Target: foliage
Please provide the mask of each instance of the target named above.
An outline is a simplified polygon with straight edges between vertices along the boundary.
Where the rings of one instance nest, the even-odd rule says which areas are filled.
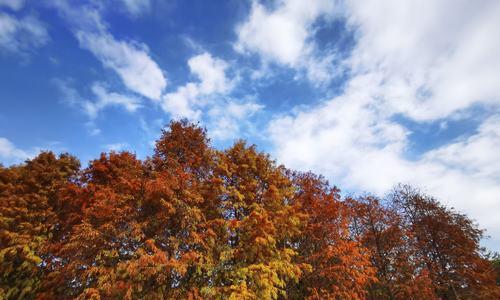
[[[319,176],[291,171],[271,160],[269,156],[240,140],[224,151],[213,149],[204,129],[185,121],[175,121],[161,133],[152,157],[141,160],[130,152],[104,153],[82,170],[77,159],[67,154],[56,157],[52,152],[44,152],[20,165],[0,168],[0,299],[439,299],[498,299],[498,258],[486,258],[478,245],[483,233],[469,218],[443,206],[434,199],[407,187],[400,187],[384,201],[371,196],[343,200],[338,189]]]
[[[9,299],[18,299],[33,298],[43,278],[44,272],[44,253],[43,248],[52,235],[53,230],[57,223],[55,209],[58,190],[71,181],[79,169],[80,165],[77,159],[64,153],[58,157],[49,152],[42,152],[35,158],[29,161],[25,165],[6,168],[0,167],[0,290],[0,296]]]
[[[423,268],[419,259],[415,256],[416,250],[411,242],[412,233],[404,228],[401,223],[401,217],[394,211],[382,205],[379,200],[371,196],[366,196],[356,200],[350,199],[347,202],[352,212],[352,218],[351,231],[353,236],[371,251],[371,262],[377,270],[377,281],[372,284],[368,290],[369,299],[437,299],[432,287],[427,269]]]
[[[349,209],[340,199],[339,191],[336,187],[331,188],[325,180],[310,173],[296,175],[295,180],[297,188],[294,198],[294,202],[305,217],[303,232],[299,239],[295,241],[299,253],[298,260],[309,267],[308,271],[293,288],[290,298],[301,299],[305,298],[316,299],[363,299],[366,295],[366,288],[369,283],[375,281],[375,271],[369,260],[369,254],[366,248],[362,246],[360,242],[350,237],[349,230]]]

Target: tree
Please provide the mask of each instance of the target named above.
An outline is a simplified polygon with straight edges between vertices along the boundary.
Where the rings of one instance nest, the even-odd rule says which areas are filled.
[[[128,289],[122,288],[120,280],[129,261],[140,259],[140,254],[143,253],[144,235],[138,223],[138,216],[141,212],[139,203],[143,193],[143,172],[142,163],[136,159],[134,155],[126,152],[112,153],[108,155],[102,154],[100,158],[93,161],[80,177],[79,191],[72,194],[75,198],[66,200],[73,201],[78,205],[80,210],[80,219],[74,221],[74,225],[65,234],[59,235],[59,239],[53,239],[49,248],[53,254],[47,264],[52,273],[46,277],[43,296],[47,298],[62,297],[75,297],[98,292],[103,296],[125,296]],[[62,205],[61,208],[73,208],[73,205]],[[69,215],[65,211],[61,215]],[[120,291],[115,290],[120,287]]]
[[[374,280],[375,271],[369,260],[369,253],[360,243],[350,237],[349,228],[349,208],[341,201],[339,191],[336,187],[331,188],[326,181],[322,178],[310,173],[299,173],[294,176],[294,181],[297,188],[293,201],[304,218],[303,232],[298,239],[294,240],[298,254],[296,260],[301,264],[308,267],[306,273],[300,279],[298,283],[290,287],[289,297],[295,299],[361,299],[365,298],[367,285]]]
[[[198,272],[197,266],[202,260],[205,243],[203,227],[204,215],[200,209],[203,205],[206,188],[204,171],[210,166],[202,164],[210,161],[212,155],[203,131],[193,125],[182,122],[173,122],[158,141],[154,156],[143,163],[128,152],[103,154],[84,171],[79,184],[70,184],[68,189],[74,198],[68,199],[71,203],[62,206],[70,211],[61,215],[81,215],[80,219],[71,217],[73,226],[68,230],[68,237],[54,241],[51,247],[55,254],[50,266],[53,270],[46,282],[44,298],[73,297],[89,298],[94,297],[134,299],[139,298],[186,298],[198,294],[193,279]],[[186,144],[185,138],[197,140],[198,144]],[[207,160],[198,160],[197,154],[204,155]],[[207,153],[199,154],[203,144]]]
[[[77,159],[67,154],[57,156],[50,152],[44,152],[20,165],[0,168],[0,299],[343,299],[500,299],[497,259],[484,254],[478,244],[484,233],[467,217],[443,206],[433,198],[405,186],[399,187],[383,201],[373,196],[342,199],[338,188],[330,186],[324,178],[310,173],[297,173],[280,166],[267,155],[240,140],[227,150],[217,150],[211,146],[205,130],[182,119],[170,123],[156,143],[153,156],[142,161],[130,152],[103,153],[82,170]]]
[[[207,297],[220,297],[232,299],[275,299],[286,296],[286,287],[288,282],[298,280],[302,271],[301,265],[293,260],[297,253],[289,242],[301,234],[300,228],[301,216],[290,202],[294,193],[294,188],[285,168],[274,163],[267,155],[257,152],[254,146],[249,147],[243,142],[238,142],[231,148],[219,155],[214,174],[221,184],[218,195],[225,231],[219,238],[221,244],[220,257],[212,273],[214,277],[214,285]]]
[[[483,256],[479,243],[483,235],[483,231],[466,216],[447,208],[440,204],[433,198],[424,194],[409,186],[403,185],[396,188],[390,197],[390,201],[401,218],[403,227],[411,234],[408,242],[416,249],[416,256],[426,268],[432,281],[436,294],[443,299],[455,299],[468,298],[487,299],[498,298],[500,294],[499,290],[495,283],[495,275],[490,263]]]
[[[45,271],[45,256],[44,246],[46,241],[51,238],[57,220],[54,208],[58,200],[58,190],[76,175],[80,165],[77,159],[67,154],[63,154],[57,157],[51,152],[42,152],[36,157],[20,165],[8,168],[0,167],[0,242],[1,246],[0,251],[0,295],[8,299],[13,298],[26,299],[33,298],[38,291]]]
[[[218,247],[215,241],[216,237],[224,234],[224,227],[220,214],[218,194],[220,183],[214,178],[213,171],[215,165],[216,151],[211,148],[205,130],[184,120],[171,123],[167,130],[163,130],[161,138],[157,141],[154,155],[151,161],[151,179],[146,186],[145,208],[149,216],[144,224],[148,235],[154,239],[158,251],[165,254],[169,258],[170,270],[166,272],[171,277],[167,287],[172,298],[197,298],[209,288],[210,274],[218,257],[214,256],[214,252]]]
[[[357,240],[370,250],[372,263],[377,269],[377,281],[372,284],[368,290],[368,299],[436,299],[427,271],[422,268],[422,263],[416,257],[416,250],[410,241],[412,233],[404,228],[400,216],[389,207],[382,205],[378,198],[371,196],[365,196],[355,200],[350,198],[346,201],[352,212],[351,232]]]

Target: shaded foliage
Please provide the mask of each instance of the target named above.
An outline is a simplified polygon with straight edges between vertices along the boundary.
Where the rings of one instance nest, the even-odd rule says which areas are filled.
[[[212,147],[204,129],[185,121],[178,121],[163,130],[152,157],[141,160],[130,152],[104,153],[82,170],[77,159],[67,154],[56,156],[50,152],[44,152],[20,165],[0,168],[0,299],[491,299],[498,298],[498,258],[485,258],[479,246],[483,232],[467,217],[443,206],[434,199],[405,186],[398,187],[387,199],[381,200],[372,196],[342,199],[339,190],[322,178],[311,173],[297,173],[275,163],[268,155],[240,140],[223,152]]]

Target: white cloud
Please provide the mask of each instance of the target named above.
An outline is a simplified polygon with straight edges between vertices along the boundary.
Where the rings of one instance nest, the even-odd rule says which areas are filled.
[[[109,106],[118,106],[123,107],[126,111],[130,112],[134,112],[141,107],[139,99],[135,97],[127,95],[120,94],[108,91],[103,85],[99,83],[95,83],[92,87],[92,92],[96,97],[96,101],[87,101],[83,102],[83,106],[86,112],[89,117],[94,118],[97,116],[98,112]]]
[[[433,150],[425,154],[424,159],[427,161],[433,161],[445,166],[450,169],[458,169],[458,171],[473,175],[477,177],[485,178],[489,178],[500,183],[500,114],[489,118],[484,121],[478,129],[477,133],[465,139],[460,140],[445,146]]]
[[[200,94],[198,86],[194,83],[187,83],[186,85],[179,87],[176,91],[172,93],[168,93],[163,96],[163,100],[161,105],[163,110],[168,113],[174,118],[187,118],[193,120],[197,120],[201,116],[201,112],[197,107],[196,109],[197,103],[196,102]]]
[[[24,5],[25,0],[0,0],[0,7],[3,6],[7,7],[13,10],[20,10]]]
[[[111,144],[107,144],[102,147],[108,152],[114,151],[115,152],[123,151],[125,149],[129,147],[130,146],[126,143],[113,143]]]
[[[259,54],[265,63],[273,62],[306,71],[307,77],[315,82],[328,80],[332,75],[332,67],[327,62],[332,60],[333,56],[329,55],[325,58],[321,58],[315,54],[316,47],[312,39],[314,31],[314,23],[322,17],[331,18],[335,12],[335,2],[328,0],[318,0],[310,1],[293,0],[289,1],[274,1],[272,10],[253,0],[249,18],[237,27],[236,31],[238,38],[234,48],[241,53],[249,52]]]
[[[279,1],[275,10],[271,11],[258,2],[253,1],[251,11],[247,21],[243,23],[237,28],[238,40],[235,46],[236,49],[242,52],[247,51],[257,52],[265,58],[275,60],[285,65],[295,66],[308,49],[307,40],[310,36],[310,30],[313,22],[322,14],[333,10],[332,1],[297,1]]]
[[[22,18],[17,18],[0,12],[0,49],[9,52],[21,54],[44,45],[48,42],[49,36],[45,25],[35,17],[30,15]]]
[[[399,124],[390,121],[384,111],[377,109],[377,100],[372,98],[372,94],[377,88],[377,82],[374,77],[368,75],[363,77],[357,77],[350,82],[344,94],[321,105],[308,110],[303,110],[295,114],[275,118],[269,125],[270,137],[276,146],[275,154],[281,161],[292,167],[304,170],[310,169],[336,179],[345,179],[348,188],[356,187],[370,189],[385,189],[393,183],[375,182],[369,183],[368,186],[356,185],[360,182],[349,181],[345,176],[350,176],[352,164],[361,160],[374,159],[376,155],[388,157],[399,156],[407,146],[406,138],[407,130]],[[384,180],[384,176],[375,176],[370,180],[379,181]],[[386,172],[391,172],[391,168],[387,168]],[[367,179],[373,174],[366,174]]]
[[[116,72],[128,89],[153,100],[159,100],[165,87],[167,86],[167,81],[161,69],[150,55],[147,46],[141,43],[134,41],[117,40],[108,30],[106,25],[102,22],[100,14],[99,8],[87,7],[74,8],[69,6],[66,2],[58,1],[54,5],[69,22],[73,24],[75,34],[82,48],[86,49],[93,53],[100,62],[106,67]]]
[[[64,79],[54,78],[52,81],[53,85],[57,88],[60,93],[62,97],[62,101],[70,106],[77,106],[82,105],[79,103],[84,101],[83,97],[81,97],[79,93],[76,89],[72,87],[72,80],[70,79]]]
[[[36,156],[42,151],[48,151],[48,149],[55,153],[59,153],[68,152],[68,149],[61,142],[52,140],[45,140],[38,138],[37,139],[43,146],[35,146],[28,149],[23,149],[17,146],[7,138],[3,137],[0,137],[0,164],[9,165],[22,163],[28,159],[32,159]]]
[[[223,93],[227,92],[231,87],[231,82],[226,77],[225,73],[228,66],[226,62],[220,59],[212,57],[208,52],[193,57],[188,60],[188,65],[192,74],[193,73],[200,80],[200,84],[198,86],[200,94]]]
[[[454,112],[478,103],[499,105],[500,101],[500,77],[498,73],[500,66],[500,39],[496,38],[500,22],[500,2],[487,0],[475,1],[461,1],[441,0],[429,2],[423,1],[406,1],[388,0],[386,1],[348,1],[347,17],[351,25],[357,32],[359,39],[349,62],[354,73],[363,73],[367,72],[380,74],[383,85],[380,96],[384,97],[388,108],[395,113],[403,113],[416,120],[430,120],[445,117]]]
[[[150,11],[151,7],[151,1],[149,0],[120,0],[120,1],[125,7],[128,12],[133,16],[138,16],[146,12]]]
[[[158,66],[151,58],[145,45],[131,42],[118,41],[113,36],[108,33],[91,33],[83,31],[78,31],[76,35],[82,47],[91,51],[101,62],[104,66],[113,70],[120,76],[127,88],[151,99],[156,100],[160,99],[163,90],[166,86],[166,81],[161,70]]]
[[[92,136],[96,136],[101,134],[101,129],[97,127],[96,123],[93,121],[95,120],[91,120],[87,122],[86,121],[85,126],[87,130],[89,135]]]
[[[141,107],[141,103],[140,99],[134,96],[116,93],[117,92],[110,92],[104,84],[100,83],[94,83],[91,88],[91,90],[95,98],[94,100],[86,100],[77,90],[72,87],[70,82],[66,80],[54,79],[53,81],[56,86],[62,95],[64,102],[83,111],[90,119],[94,119],[98,116],[99,112],[110,106],[122,107],[131,114]]]
[[[420,159],[410,160],[406,156],[408,130],[399,124],[391,121],[373,107],[374,101],[366,94],[359,92],[364,85],[353,85],[346,94],[313,109],[275,119],[269,126],[270,137],[275,146],[274,154],[281,163],[293,168],[306,171],[311,170],[326,175],[332,182],[352,191],[368,191],[383,195],[399,182],[410,183],[423,188],[447,204],[467,213],[478,221],[495,237],[494,242],[498,244],[500,235],[500,223],[496,212],[500,210],[498,195],[500,191],[500,166],[498,162],[500,150],[500,122],[497,116],[485,121],[477,133],[464,140],[460,140],[425,153]]]
[[[141,100],[134,96],[109,91],[105,84],[97,82],[90,87],[94,99],[90,100],[82,95],[72,85],[71,80],[53,79],[52,82],[60,92],[62,102],[74,108],[79,110],[86,115],[90,119],[84,124],[90,136],[96,136],[100,134],[101,130],[97,125],[95,120],[98,116],[100,112],[109,107],[120,107],[131,113],[132,113],[141,107]]]
[[[500,120],[498,110],[500,102],[500,44],[496,32],[500,26],[500,3],[496,1],[471,2],[467,1],[396,1],[347,1],[344,13],[352,29],[356,31],[357,42],[349,58],[342,63],[351,69],[352,76],[339,96],[307,109],[297,108],[298,112],[277,117],[269,124],[270,139],[275,145],[274,153],[280,162],[294,168],[322,173],[341,186],[353,191],[367,191],[383,194],[398,182],[406,182],[420,186],[447,204],[467,213],[485,227],[494,239],[488,243],[499,249],[500,241],[500,221],[496,213],[500,210],[498,195],[500,191],[500,131]],[[430,121],[445,122],[447,118],[467,118],[469,114],[463,112],[475,105],[487,105],[490,117],[484,120],[475,134],[469,137],[461,137],[443,146],[429,151],[414,159],[408,159],[410,130],[394,120],[395,114],[413,119],[417,124]]]
[[[169,93],[164,95],[162,103],[162,108],[174,118],[187,118],[193,120],[204,120],[209,129],[209,133],[212,138],[219,140],[225,140],[236,137],[240,132],[241,127],[250,128],[249,118],[262,109],[262,105],[256,103],[253,99],[249,100],[237,101],[228,96],[234,87],[236,80],[229,80],[226,73],[229,66],[224,60],[214,57],[206,51],[189,59],[187,63],[191,74],[195,76],[197,80],[196,82],[189,82],[184,85],[177,88],[175,92]]]
[[[195,120],[201,117],[201,109],[208,104],[208,97],[216,95],[222,95],[228,93],[234,84],[227,78],[225,73],[228,66],[226,62],[218,58],[213,57],[206,52],[188,59],[188,64],[191,73],[197,77],[198,82],[189,82],[183,86],[179,87],[175,92],[164,94],[162,101],[162,108],[175,118],[187,118]]]
[[[33,154],[29,153],[28,152],[18,148],[11,142],[7,139],[6,138],[0,137],[0,156],[1,162],[8,164],[21,162],[33,156]]]
[[[243,126],[250,127],[251,125],[248,120],[256,113],[263,109],[263,106],[252,101],[240,103],[232,101],[231,102],[220,104],[211,108],[208,112],[209,119],[210,119],[208,132],[212,138],[219,140],[226,140],[238,137],[240,133],[240,130]]]

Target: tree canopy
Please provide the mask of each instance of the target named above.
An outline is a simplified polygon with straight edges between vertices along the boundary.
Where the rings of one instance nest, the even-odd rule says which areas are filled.
[[[484,232],[466,216],[442,205],[435,199],[408,186],[397,186],[393,193],[382,199],[369,195],[343,198],[338,188],[330,185],[322,176],[289,170],[244,141],[239,141],[226,150],[218,150],[211,146],[205,130],[186,121],[175,121],[162,131],[152,156],[143,160],[128,152],[103,153],[82,170],[78,159],[68,154],[56,155],[50,152],[44,152],[20,165],[0,168],[0,299],[500,299],[498,258],[488,259],[479,244]]]

